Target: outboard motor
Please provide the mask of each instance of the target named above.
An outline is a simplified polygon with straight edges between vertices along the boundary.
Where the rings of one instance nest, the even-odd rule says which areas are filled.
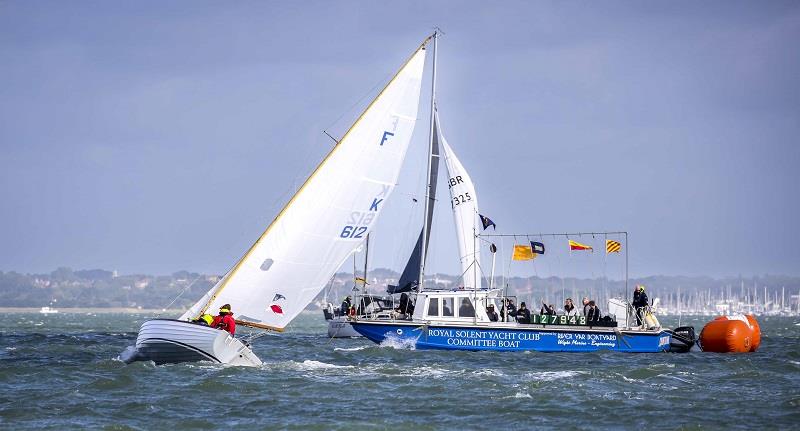
[[[672,352],[677,352],[681,353],[688,352],[693,347],[697,340],[697,339],[694,327],[690,326],[685,326],[683,327],[679,327],[673,330],[669,331],[671,333],[670,350]]]

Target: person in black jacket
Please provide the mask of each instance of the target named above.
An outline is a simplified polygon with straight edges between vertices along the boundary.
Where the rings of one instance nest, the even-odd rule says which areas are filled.
[[[587,317],[587,324],[591,325],[599,322],[601,317],[601,313],[599,308],[595,305],[597,304],[593,300],[588,302]]]
[[[486,309],[487,317],[488,315],[489,320],[493,322],[497,322],[499,320],[499,316],[498,315],[495,311],[494,306],[493,304],[489,304]]]
[[[500,314],[503,321],[513,321],[513,319],[516,315],[517,311],[516,307],[514,304],[512,299],[504,299],[503,301],[505,306],[501,310]]]
[[[346,297],[343,301],[340,307],[340,316],[347,316],[351,307],[352,307],[351,297],[350,296],[346,296]]]
[[[407,293],[402,293],[399,302],[399,309],[396,309],[404,319],[410,319],[413,314],[415,306],[410,297]]]
[[[517,322],[523,324],[527,324],[531,323],[531,319],[530,310],[527,309],[525,302],[521,302],[519,308],[516,313],[516,318]]]
[[[645,292],[644,286],[640,285],[637,285],[634,291],[632,305],[634,308],[637,321],[637,325],[641,325],[643,320],[644,313],[648,304],[649,306],[648,298]]]
[[[586,317],[588,312],[589,303],[590,301],[588,297],[584,297],[582,300],[583,310],[583,316]]]

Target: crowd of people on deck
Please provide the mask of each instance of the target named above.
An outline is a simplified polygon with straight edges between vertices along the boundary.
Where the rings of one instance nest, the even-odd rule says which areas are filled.
[[[515,321],[519,323],[527,324],[531,323],[531,313],[525,302],[521,302],[518,309],[515,305],[513,299],[509,298],[504,298],[501,303],[501,307],[500,314],[497,313],[493,304],[489,304],[486,309],[487,315],[490,321]],[[633,300],[631,303],[637,320],[637,325],[643,325],[645,311],[649,305],[647,296],[643,285],[637,285],[634,291]],[[596,324],[606,319],[610,321],[610,317],[603,317],[600,309],[594,301],[585,296],[582,300],[583,309],[582,316],[586,318],[587,325]],[[571,298],[566,298],[563,308],[563,312],[559,313],[553,304],[547,304],[543,300],[539,315],[565,315],[569,317],[577,317],[581,315]]]
[[[501,311],[498,315],[493,304],[488,305],[486,311],[490,321],[515,321],[519,323],[531,323],[531,313],[525,302],[521,302],[518,309],[515,305],[513,299],[505,297],[502,301]],[[571,298],[567,298],[563,307],[563,312],[559,313],[553,304],[547,304],[543,301],[539,314],[542,315],[565,315],[571,317],[575,317],[579,316],[578,311]],[[594,300],[590,300],[584,296],[583,301],[584,306],[582,315],[587,318],[587,323],[601,322],[602,315]]]
[[[493,322],[502,321],[506,322],[513,321],[524,324],[531,324],[531,313],[525,302],[521,302],[518,309],[511,298],[502,298],[500,314],[495,309],[494,304],[490,304],[485,308],[489,320]],[[225,304],[220,307],[218,316],[213,316],[205,313],[195,319],[190,320],[194,323],[226,331],[234,336],[236,328],[236,322],[233,316],[230,304]],[[644,286],[637,285],[634,291],[632,305],[638,326],[644,322],[644,316],[649,304]],[[585,296],[582,300],[583,308],[582,314],[586,319],[587,325],[598,324],[604,319],[611,319],[603,316],[595,301]],[[408,295],[403,292],[400,302],[400,307],[396,310],[406,316],[413,314],[413,303]],[[579,317],[578,310],[571,298],[566,298],[561,315],[572,317]],[[540,311],[540,315],[558,315],[554,305],[543,302]],[[459,309],[459,316],[465,316],[474,311],[466,298]],[[347,296],[341,306],[341,310],[346,310],[349,315],[355,311],[350,296]],[[444,302],[444,315],[453,315]]]

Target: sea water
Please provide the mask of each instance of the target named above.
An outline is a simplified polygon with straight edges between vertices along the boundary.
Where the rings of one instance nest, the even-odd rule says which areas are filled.
[[[800,318],[760,317],[762,348],[754,354],[721,354],[694,352],[683,354],[576,353],[416,351],[412,346],[391,342],[378,346],[365,339],[328,339],[322,313],[303,313],[283,334],[258,338],[252,345],[265,364],[257,368],[232,367],[209,363],[155,365],[147,361],[126,365],[117,356],[134,341],[139,326],[150,314],[72,314],[63,312],[55,315],[29,314],[6,314],[0,338],[0,428],[5,429],[231,429],[519,429],[596,429],[613,428],[650,429],[798,429],[800,422]],[[683,318],[682,324],[694,324],[698,330],[710,317]],[[672,327],[678,322],[665,317],[661,323]]]

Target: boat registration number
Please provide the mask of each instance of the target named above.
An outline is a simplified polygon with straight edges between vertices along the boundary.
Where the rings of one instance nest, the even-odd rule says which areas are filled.
[[[531,315],[531,324],[545,324],[568,325],[586,325],[587,321],[585,316],[577,316],[555,315]]]

